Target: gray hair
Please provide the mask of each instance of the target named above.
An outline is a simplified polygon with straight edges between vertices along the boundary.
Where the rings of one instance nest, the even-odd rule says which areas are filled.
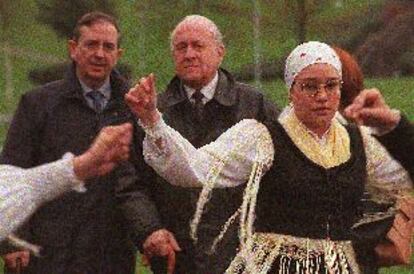
[[[170,36],[170,47],[172,51],[173,49],[173,41],[175,37],[177,30],[181,27],[188,24],[191,25],[195,25],[205,27],[206,30],[213,34],[213,36],[218,45],[223,46],[224,46],[223,40],[223,36],[216,24],[211,20],[206,17],[199,15],[187,15],[183,20],[178,23],[172,32]]]

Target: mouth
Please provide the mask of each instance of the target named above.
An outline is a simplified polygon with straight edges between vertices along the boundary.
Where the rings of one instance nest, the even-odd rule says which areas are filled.
[[[327,107],[320,107],[312,109],[312,111],[319,115],[325,115],[330,113],[331,109]]]
[[[197,68],[200,66],[193,64],[188,64],[183,67],[186,69],[190,69]]]

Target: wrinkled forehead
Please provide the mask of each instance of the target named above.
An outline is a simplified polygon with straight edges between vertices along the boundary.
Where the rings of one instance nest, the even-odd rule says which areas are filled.
[[[79,35],[80,33],[79,39],[83,40],[88,39],[96,39],[111,40],[111,41],[116,43],[119,39],[120,38],[120,34],[119,33],[114,25],[108,22],[104,21],[98,21],[90,25],[84,25],[79,28]]]
[[[177,26],[177,27],[174,32],[172,38],[172,43],[175,44],[185,39],[194,40],[209,40],[213,41],[214,39],[214,33],[210,30],[206,24],[200,23],[192,24],[188,23],[184,23],[184,24]]]

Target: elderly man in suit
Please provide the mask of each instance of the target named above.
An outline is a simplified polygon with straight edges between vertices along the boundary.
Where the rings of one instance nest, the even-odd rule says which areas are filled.
[[[225,52],[222,34],[214,22],[203,16],[192,15],[184,18],[175,28],[171,36],[171,50],[175,66],[175,75],[164,92],[159,96],[159,107],[166,122],[178,131],[194,145],[200,147],[214,140],[225,131],[242,119],[253,118],[262,121],[266,119],[276,119],[279,110],[268,101],[264,97],[256,88],[236,81],[231,73],[221,67]],[[186,189],[172,186],[159,177],[155,175],[132,186],[125,186],[125,194],[129,192],[130,198],[135,197],[136,205],[132,206],[131,199],[128,205],[128,219],[138,247],[151,259],[151,267],[155,273],[166,273],[164,257],[168,258],[168,273],[217,273],[223,273],[238,249],[237,229],[233,226],[218,246],[216,252],[211,255],[209,251],[215,236],[219,233],[221,227],[241,202],[242,188],[215,190],[203,221],[199,226],[200,240],[196,245],[191,239],[189,225],[194,213],[199,193],[197,189]],[[175,259],[177,265],[173,271]]]

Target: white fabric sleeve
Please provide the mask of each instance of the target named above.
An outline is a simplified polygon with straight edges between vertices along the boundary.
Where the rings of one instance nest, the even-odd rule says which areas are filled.
[[[254,162],[261,161],[264,165],[264,173],[268,170],[272,163],[274,155],[274,150],[272,140],[266,127],[262,124],[252,119],[242,120],[224,133],[215,141],[198,149],[197,149],[176,131],[167,125],[162,119],[152,128],[144,128],[146,135],[143,146],[145,160],[156,172],[170,183],[174,185],[186,187],[202,187],[213,176],[215,187],[232,187],[245,183],[249,178]],[[256,152],[259,146],[263,152],[259,154]]]
[[[73,154],[67,153],[61,160],[29,169],[23,169],[18,167],[6,165],[0,165],[0,242],[21,225],[41,204],[57,197],[65,192],[70,190],[85,191],[82,181],[78,180],[74,174],[73,165]]]
[[[389,199],[394,200],[404,195],[404,193],[413,189],[413,184],[407,171],[402,167],[398,161],[393,158],[377,139],[373,137],[365,127],[361,127],[361,132],[363,139],[367,160],[367,190],[373,195],[374,199],[389,201]]]

